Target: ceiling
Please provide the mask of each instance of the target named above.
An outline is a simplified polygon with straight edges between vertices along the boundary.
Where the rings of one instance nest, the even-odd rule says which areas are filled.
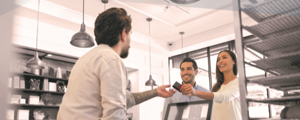
[[[154,20],[150,23],[151,27],[150,36],[153,38],[154,42],[170,52],[181,50],[181,37],[178,32],[184,31],[183,40],[184,38],[183,46],[186,48],[190,47],[196,44],[203,43],[217,38],[219,43],[234,39],[231,37],[225,37],[234,34],[233,19],[233,14],[231,6],[233,0],[201,0],[197,3],[185,5],[175,4],[171,2],[168,3],[166,0],[109,0],[109,4],[106,4],[106,8],[116,7],[123,8],[130,14],[132,19],[133,34],[136,33],[145,35],[149,35],[149,24],[146,20],[146,18],[150,17]],[[39,41],[40,43],[65,46],[67,49],[72,47],[69,43],[72,35],[79,31],[82,20],[82,0],[41,0],[40,8]],[[15,42],[22,44],[27,44],[21,42],[27,39],[35,42],[37,13],[37,0],[16,0],[19,7],[15,9],[12,13],[15,17],[14,24],[14,36]],[[98,14],[104,11],[104,4],[99,0],[85,0],[85,11],[84,23],[86,24],[88,33],[93,36],[94,21]],[[254,24],[255,22],[247,16],[243,14],[242,18],[246,24]],[[168,5],[172,7],[166,13],[164,9]],[[177,5],[188,11],[188,13],[175,6]],[[174,44],[171,46],[167,45],[170,43]],[[217,41],[211,44],[218,44]],[[22,38],[22,40],[16,40]]]

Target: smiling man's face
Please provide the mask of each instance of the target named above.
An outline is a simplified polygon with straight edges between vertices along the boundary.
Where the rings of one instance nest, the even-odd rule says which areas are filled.
[[[197,70],[195,71],[193,67],[193,63],[191,62],[183,62],[181,65],[180,69],[181,77],[183,81],[184,84],[189,84],[194,82],[195,80],[195,76],[197,72]]]

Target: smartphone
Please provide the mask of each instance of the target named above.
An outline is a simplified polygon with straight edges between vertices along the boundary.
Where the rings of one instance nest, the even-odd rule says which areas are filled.
[[[173,85],[172,87],[180,92],[180,90],[182,86],[181,84],[176,81]]]

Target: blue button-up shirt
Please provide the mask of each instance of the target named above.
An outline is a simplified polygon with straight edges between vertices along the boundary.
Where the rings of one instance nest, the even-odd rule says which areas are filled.
[[[182,95],[182,93],[178,91],[173,95],[174,96],[165,99],[163,111],[162,119],[166,118],[165,117],[166,111],[169,103],[174,103],[185,102],[189,102],[196,101],[205,100],[203,99],[202,99],[196,96],[191,95],[189,98],[188,95]],[[210,91],[196,84],[195,83],[194,89],[198,91],[210,92]]]

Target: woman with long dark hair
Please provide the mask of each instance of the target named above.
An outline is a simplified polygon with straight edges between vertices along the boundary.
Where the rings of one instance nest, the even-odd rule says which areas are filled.
[[[191,94],[207,100],[213,100],[214,102],[212,120],[241,120],[240,94],[239,93],[239,81],[237,77],[236,78],[237,73],[236,56],[233,52],[228,50],[223,50],[225,51],[221,51],[218,55],[216,67],[216,74],[217,82],[213,87],[211,92],[208,92],[198,91],[188,84],[183,85],[181,89],[182,94]]]

